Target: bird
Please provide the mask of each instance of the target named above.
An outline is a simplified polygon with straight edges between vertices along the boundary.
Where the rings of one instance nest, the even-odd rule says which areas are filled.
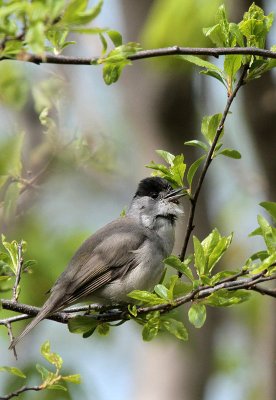
[[[49,296],[34,319],[29,323],[20,335],[12,340],[9,348],[13,349],[23,337],[27,334],[41,321],[56,312],[76,303],[91,301],[101,304],[117,304],[121,302],[130,303],[131,299],[126,295],[134,290],[153,290],[154,286],[160,281],[164,268],[163,260],[171,254],[174,245],[176,220],[183,212],[183,206],[178,202],[180,198],[186,194],[183,187],[174,189],[166,179],[156,176],[141,179],[125,216],[117,218],[94,233],[83,243],[73,256],[64,272],[60,275],[49,292]]]

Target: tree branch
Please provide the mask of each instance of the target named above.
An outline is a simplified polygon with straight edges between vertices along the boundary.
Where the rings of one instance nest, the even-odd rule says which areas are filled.
[[[249,66],[245,65],[238,81],[235,88],[232,93],[228,98],[225,108],[218,127],[212,144],[205,160],[203,168],[199,177],[198,182],[194,194],[190,196],[190,207],[188,219],[182,250],[180,256],[180,260],[183,261],[185,257],[190,237],[192,232],[194,228],[193,221],[194,221],[195,211],[198,199],[202,186],[205,177],[209,167],[212,161],[215,149],[219,139],[224,127],[225,121],[233,101],[238,91],[244,83],[244,79],[249,68]]]
[[[36,386],[30,387],[24,385],[19,389],[13,392],[8,394],[1,397],[0,396],[0,400],[7,400],[18,396],[22,393],[28,391],[39,391],[44,389],[44,388],[40,386]]]
[[[218,57],[222,55],[233,54],[250,55],[261,56],[265,58],[276,58],[276,53],[270,50],[251,47],[218,48],[197,48],[173,46],[171,47],[138,51],[137,53],[128,57],[128,59],[133,61],[143,59],[174,55],[193,55]],[[22,53],[17,56],[17,60],[29,62],[37,64],[47,63],[54,64],[81,65],[89,65],[97,63],[97,61],[104,58],[94,57],[91,58],[87,57],[79,57],[59,55],[50,54],[46,54],[42,56],[28,53]],[[0,57],[0,61],[11,58],[5,57]]]
[[[176,298],[173,302],[165,304],[160,304],[153,306],[143,306],[137,307],[137,314],[142,315],[154,311],[160,311],[161,313],[165,313],[174,309],[184,304],[201,299],[203,299],[220,290],[225,289],[231,291],[241,289],[251,290],[274,297],[276,299],[276,294],[275,290],[269,290],[259,286],[256,284],[273,280],[276,280],[276,275],[270,276],[266,276],[266,270],[250,277],[237,279],[242,275],[235,274],[231,280],[228,278],[219,282],[212,286],[201,286],[187,294],[187,295]],[[59,312],[53,314],[46,318],[54,321],[66,324],[69,320],[77,315],[80,311],[88,313],[92,310],[99,312],[88,316],[100,322],[110,322],[129,319],[130,315],[126,308],[121,305],[111,306],[108,307],[97,304],[93,304],[88,306],[75,307]],[[0,325],[4,325],[7,326],[7,323],[12,323],[20,320],[27,319],[36,315],[40,310],[40,308],[31,306],[25,304],[15,303],[9,300],[3,299],[1,301],[3,310],[5,309],[17,312],[24,312],[24,314],[14,317],[7,318],[0,321]]]

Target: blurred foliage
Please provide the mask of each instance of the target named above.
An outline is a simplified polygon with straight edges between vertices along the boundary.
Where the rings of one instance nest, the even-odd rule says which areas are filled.
[[[81,384],[81,379],[79,374],[71,375],[65,375],[61,372],[63,361],[60,355],[56,353],[51,352],[50,347],[49,341],[46,341],[41,347],[41,354],[46,361],[52,365],[50,370],[43,365],[39,364],[36,364],[36,372],[41,375],[41,384],[33,386],[30,385],[26,386],[30,390],[25,390],[22,392],[40,391],[49,390],[58,390],[67,391],[67,382],[77,384]],[[26,375],[23,371],[16,367],[9,367],[0,367],[0,372],[6,372],[14,376],[18,377],[22,379],[26,379]],[[17,388],[22,387],[17,382]],[[10,385],[9,392],[11,389]],[[54,367],[54,371],[52,370]]]

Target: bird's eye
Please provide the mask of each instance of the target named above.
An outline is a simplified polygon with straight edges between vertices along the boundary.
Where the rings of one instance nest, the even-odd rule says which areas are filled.
[[[152,193],[151,196],[154,200],[155,199],[158,197],[158,193]]]

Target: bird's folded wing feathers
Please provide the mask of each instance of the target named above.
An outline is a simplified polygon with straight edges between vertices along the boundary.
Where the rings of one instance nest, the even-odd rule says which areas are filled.
[[[108,225],[109,230],[104,233],[104,238],[100,239],[103,234],[102,230],[98,231],[95,235],[91,236],[79,249],[70,262],[68,268],[60,277],[51,290],[52,295],[59,291],[61,286],[66,289],[59,308],[69,305],[90,294],[120,276],[124,275],[128,270],[136,267],[137,263],[137,258],[134,252],[141,246],[149,234],[144,228],[140,228],[135,224],[125,218],[114,221]]]

